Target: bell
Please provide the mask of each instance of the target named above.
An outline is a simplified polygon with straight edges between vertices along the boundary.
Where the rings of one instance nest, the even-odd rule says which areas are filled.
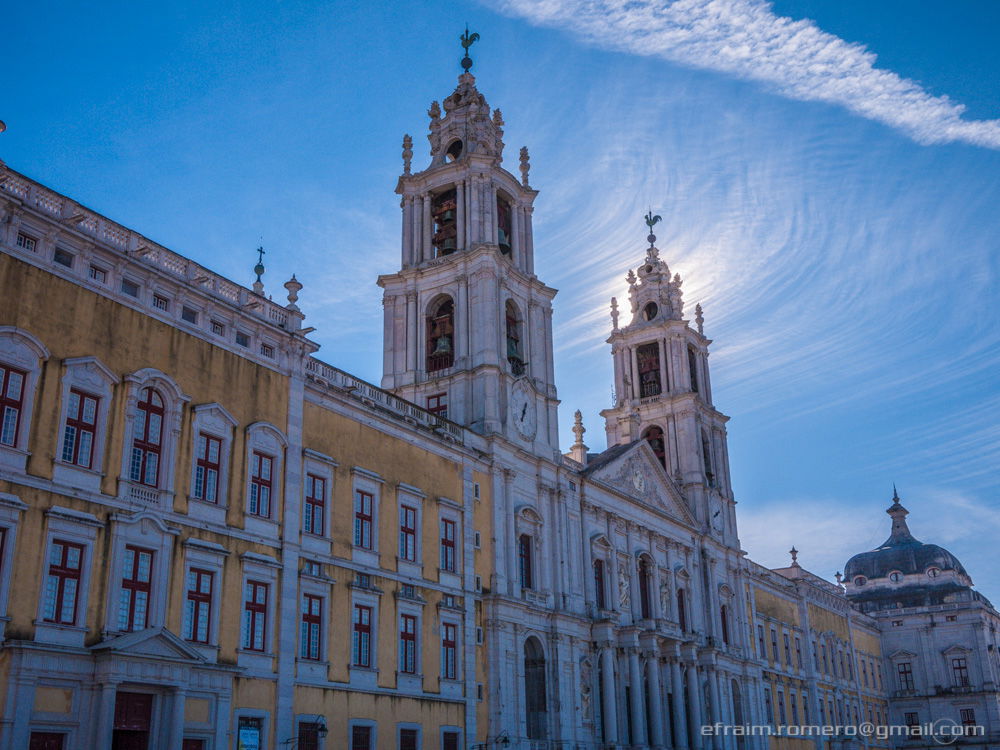
[[[440,336],[435,341],[435,348],[432,354],[434,355],[443,354],[447,354],[451,352],[451,336]]]

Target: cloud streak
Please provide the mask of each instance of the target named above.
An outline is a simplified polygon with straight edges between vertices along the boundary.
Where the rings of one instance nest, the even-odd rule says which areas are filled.
[[[962,120],[965,106],[944,96],[933,96],[915,82],[876,67],[876,55],[862,45],[846,41],[819,28],[812,20],[795,20],[774,14],[770,3],[757,0],[561,0],[501,0],[501,11],[541,26],[566,28],[587,42],[601,47],[663,59],[686,66],[715,71],[766,84],[788,98],[839,105],[858,115],[898,129],[921,144],[960,142],[1000,150],[1000,120]]]

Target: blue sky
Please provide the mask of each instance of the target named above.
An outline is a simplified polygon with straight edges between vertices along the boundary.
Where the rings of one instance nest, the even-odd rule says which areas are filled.
[[[463,23],[480,32],[474,72],[490,104],[504,110],[509,167],[522,144],[531,150],[538,275],[558,290],[555,320],[563,444],[568,448],[573,409],[582,409],[592,450],[604,446],[598,411],[610,401],[607,299],[625,292],[624,274],[642,259],[645,207],[657,211],[660,254],[685,279],[685,303],[704,305],[717,406],[730,416],[730,451],[743,545],[762,564],[782,565],[794,543],[804,566],[830,577],[852,553],[872,548],[889,534],[885,509],[897,482],[916,537],[948,546],[963,561],[984,593],[1000,601],[993,546],[1000,537],[1000,386],[999,254],[1000,218],[1000,9],[994,2],[726,1],[508,0],[497,3],[178,2],[151,12],[134,4],[21,3],[6,10],[0,155],[10,166],[248,285],[258,243],[268,248],[266,283],[276,296],[293,270],[305,284],[300,300],[326,360],[377,382],[381,371],[381,305],[375,277],[398,268],[400,141],[405,132],[415,136],[415,166],[426,162],[426,108],[454,89]]]

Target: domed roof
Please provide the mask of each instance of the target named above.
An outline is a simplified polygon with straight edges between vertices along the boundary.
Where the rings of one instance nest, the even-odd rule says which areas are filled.
[[[859,575],[869,579],[885,578],[895,570],[905,575],[924,573],[930,568],[938,568],[940,572],[953,571],[965,577],[969,576],[958,559],[944,548],[934,544],[927,544],[915,539],[909,531],[905,518],[908,512],[901,504],[898,495],[894,492],[893,503],[886,511],[892,519],[891,535],[884,543],[874,550],[854,555],[846,564],[844,572],[846,580],[851,581]]]

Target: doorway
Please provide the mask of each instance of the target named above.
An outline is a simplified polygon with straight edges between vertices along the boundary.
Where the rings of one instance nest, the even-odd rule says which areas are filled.
[[[153,694],[120,692],[116,694],[113,734],[111,750],[148,750],[153,700]]]

